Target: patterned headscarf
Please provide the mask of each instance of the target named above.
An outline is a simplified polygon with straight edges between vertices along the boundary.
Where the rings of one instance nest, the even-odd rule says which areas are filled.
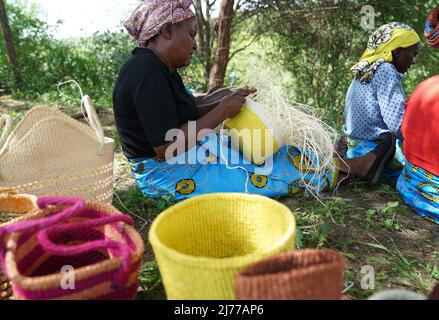
[[[398,48],[406,48],[414,45],[420,42],[420,38],[416,32],[410,27],[404,24],[396,22],[393,22],[382,26],[373,33],[369,40],[367,49],[365,51],[357,64],[351,68],[352,73],[354,74],[355,78],[360,79],[362,83],[370,83],[378,67],[385,62],[392,62],[393,60],[392,51]]]
[[[426,41],[427,39],[428,44],[436,48],[439,48],[439,6],[436,7],[436,8],[432,10],[426,23],[426,25],[424,34]]]
[[[157,35],[160,34],[162,27],[167,23],[175,24],[196,16],[192,10],[191,11],[192,0],[145,0],[140,6],[135,9],[131,16],[124,24],[125,27],[132,38],[137,42],[140,47],[146,47],[148,40]]]

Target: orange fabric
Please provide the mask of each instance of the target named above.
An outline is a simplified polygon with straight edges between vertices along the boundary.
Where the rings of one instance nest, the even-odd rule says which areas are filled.
[[[406,105],[406,112],[401,129],[404,139],[403,151],[406,158],[412,164],[439,176],[439,75],[424,81],[417,87],[409,98]]]

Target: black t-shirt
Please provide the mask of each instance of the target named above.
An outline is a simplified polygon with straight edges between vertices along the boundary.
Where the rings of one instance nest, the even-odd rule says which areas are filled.
[[[153,157],[157,155],[152,148],[168,143],[165,139],[166,133],[171,129],[177,129],[183,124],[199,118],[197,107],[193,96],[187,91],[179,74],[176,70],[171,74],[164,64],[153,51],[143,48],[136,48],[133,52],[133,56],[123,65],[116,82],[113,94],[113,106],[116,126],[119,133],[122,147],[125,156],[131,159],[136,158]]]

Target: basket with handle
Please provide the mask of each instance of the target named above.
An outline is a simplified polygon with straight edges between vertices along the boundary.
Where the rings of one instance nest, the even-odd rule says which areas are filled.
[[[111,206],[96,202],[86,202],[80,198],[44,197],[38,199],[39,210],[33,212],[28,219],[4,226],[0,228],[0,259],[5,274],[11,282],[15,298],[26,300],[65,299],[73,300],[98,299],[132,299],[136,296],[138,275],[144,248],[143,240],[136,230],[131,226],[133,222],[130,216],[122,214]]]
[[[0,191],[0,227],[8,225],[26,218],[27,214],[33,211],[38,209],[37,202],[36,204],[37,198],[31,195],[17,194],[13,194],[5,192]],[[0,300],[6,300],[11,298],[12,294],[12,289],[10,283],[2,272],[0,267]]]
[[[3,127],[3,133],[0,139],[0,188],[8,188],[16,193],[27,193],[41,196],[50,195],[70,196],[79,197],[89,200],[94,200],[110,204],[113,197],[114,140],[105,136],[100,122],[88,96],[84,96],[83,103],[87,112],[87,119],[90,126],[73,119],[60,111],[49,107],[36,106],[29,111],[13,130],[11,130],[11,118],[5,115],[1,119],[0,123]]]
[[[257,195],[228,193],[226,194],[211,194],[195,197],[184,201],[168,209],[158,216],[151,226],[149,237],[159,268],[168,299],[175,300],[231,300],[235,298],[234,289],[234,279],[238,273],[248,266],[258,261],[283,251],[294,249],[295,221],[293,214],[287,207],[272,199]]]

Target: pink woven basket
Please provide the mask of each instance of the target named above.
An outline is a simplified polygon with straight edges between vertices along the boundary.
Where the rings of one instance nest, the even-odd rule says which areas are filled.
[[[5,274],[11,282],[15,298],[27,300],[68,299],[78,300],[91,299],[131,299],[136,298],[138,273],[144,249],[143,239],[132,226],[133,221],[129,216],[122,214],[111,206],[94,202],[86,202],[78,198],[47,197],[38,199],[39,210],[32,214],[29,220],[23,221],[0,228],[0,259]],[[69,270],[68,274],[61,270]]]

